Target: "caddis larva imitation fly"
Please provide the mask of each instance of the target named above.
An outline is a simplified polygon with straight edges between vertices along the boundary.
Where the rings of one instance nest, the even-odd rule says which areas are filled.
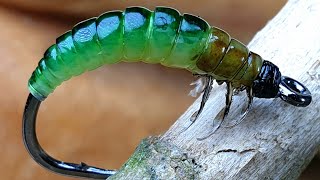
[[[181,15],[177,10],[166,7],[158,7],[153,11],[140,7],[130,7],[123,11],[109,11],[96,18],[91,18],[76,25],[73,29],[58,37],[55,44],[48,48],[31,77],[28,85],[30,92],[25,108],[23,120],[23,133],[25,145],[31,155],[39,164],[48,169],[61,174],[80,177],[104,179],[112,175],[116,172],[89,166],[83,163],[79,164],[68,163],[57,160],[46,154],[39,144],[35,132],[36,115],[41,102],[59,85],[73,76],[79,75],[86,71],[95,69],[105,64],[113,64],[121,61],[132,62],[158,63],[168,67],[186,69],[203,78],[205,83],[199,85],[192,93],[198,93],[199,89],[204,91],[201,104],[199,110],[193,114],[191,118],[192,124],[201,112],[209,96],[214,78],[220,84],[227,83],[226,104],[222,118],[218,123],[217,129],[228,113],[232,100],[233,92],[247,90],[248,104],[239,122],[245,117],[252,103],[253,97],[264,98],[274,98],[279,97],[283,100],[295,106],[308,106],[311,101],[311,94],[305,86],[291,78],[282,76],[277,66],[270,62],[262,59],[258,54],[249,51],[247,47],[237,40],[230,37],[225,31],[209,25],[206,21],[196,16],[188,14]]]

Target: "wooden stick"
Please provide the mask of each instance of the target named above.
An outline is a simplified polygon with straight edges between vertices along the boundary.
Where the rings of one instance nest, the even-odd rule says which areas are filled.
[[[238,126],[231,128],[220,128],[214,135],[203,141],[198,141],[196,138],[205,136],[212,131],[212,119],[221,111],[225,103],[225,86],[215,86],[204,110],[197,121],[186,131],[182,132],[183,128],[189,125],[189,117],[199,108],[200,98],[187,110],[165,134],[159,137],[151,137],[143,141],[129,160],[112,179],[230,179],[296,179],[315,155],[320,146],[320,115],[319,110],[320,86],[315,74],[320,73],[320,67],[316,66],[320,59],[320,2],[316,0],[290,0],[285,6],[253,39],[249,45],[250,49],[278,66],[283,74],[299,81],[308,87],[313,96],[313,101],[307,108],[301,108],[292,106],[279,99],[254,99],[253,107],[246,119]],[[241,108],[245,105],[243,97],[234,98],[234,103],[231,109],[231,117],[239,117]]]

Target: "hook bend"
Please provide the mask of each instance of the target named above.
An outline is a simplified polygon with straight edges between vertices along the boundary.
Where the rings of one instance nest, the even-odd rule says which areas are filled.
[[[37,115],[41,102],[37,99],[31,94],[29,94],[26,104],[23,116],[23,124],[22,133],[25,146],[29,153],[36,162],[45,168],[59,174],[70,176],[86,178],[97,179],[105,179],[117,172],[112,170],[107,170],[91,166],[84,163],[77,164],[60,161],[52,157],[45,152],[40,145],[37,138],[36,133],[36,119]]]

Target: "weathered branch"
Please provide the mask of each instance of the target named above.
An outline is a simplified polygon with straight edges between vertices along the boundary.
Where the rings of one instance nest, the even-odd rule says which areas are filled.
[[[163,136],[156,138],[150,138],[143,141],[129,160],[113,178],[118,179],[242,179],[296,179],[313,157],[319,148],[320,142],[320,122],[319,103],[320,99],[319,82],[307,73],[320,58],[320,2],[316,0],[290,0],[274,19],[269,22],[254,38],[249,45],[250,49],[278,66],[283,74],[295,78],[308,87],[313,96],[313,101],[307,108],[300,108],[289,105],[279,99],[254,99],[253,108],[243,123],[233,128],[221,128],[211,137],[203,141],[199,141],[195,138],[206,136],[212,129],[212,120],[224,106],[225,96],[225,86],[215,87],[203,112],[195,124],[186,131],[181,132],[189,123],[189,119],[192,113],[198,109],[200,98],[187,110]],[[238,117],[245,100],[240,97],[234,100],[231,117]]]

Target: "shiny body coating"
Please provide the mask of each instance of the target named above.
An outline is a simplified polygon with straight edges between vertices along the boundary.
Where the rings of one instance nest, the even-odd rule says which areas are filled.
[[[247,47],[235,39],[232,39],[227,33],[220,29],[215,27],[210,27],[208,23],[202,19],[196,16],[188,14],[181,15],[177,10],[165,7],[158,7],[153,11],[140,7],[131,7],[123,11],[113,11],[107,12],[96,18],[89,19],[78,24],[71,30],[58,37],[55,44],[48,48],[31,77],[29,81],[29,91],[39,100],[44,100],[59,85],[64,81],[81,74],[86,71],[95,69],[105,64],[113,64],[121,61],[130,62],[134,62],[141,61],[154,64],[159,63],[165,66],[169,67],[186,69],[195,74],[204,74],[211,75],[215,80],[232,82],[234,87],[247,86],[252,86],[253,81],[259,74],[263,61],[259,55],[249,51]]]
[[[36,118],[41,102],[59,85],[63,82],[86,71],[95,69],[105,64],[113,64],[121,61],[132,62],[141,61],[154,64],[159,63],[168,67],[187,69],[193,73],[200,75],[199,83],[194,83],[198,86],[191,91],[192,95],[203,92],[202,98],[199,109],[190,117],[191,123],[185,130],[194,123],[203,109],[210,95],[214,78],[218,84],[227,83],[226,105],[213,120],[213,131],[205,137],[197,139],[202,140],[212,135],[219,128],[229,111],[234,93],[246,90],[248,101],[245,110],[233,126],[239,124],[245,117],[249,111],[254,97],[265,98],[280,98],[291,105],[303,107],[307,106],[311,103],[312,97],[310,91],[301,83],[289,77],[282,76],[277,66],[268,61],[263,61],[259,55],[249,51],[247,47],[235,39],[231,38],[226,32],[218,28],[209,26],[207,22],[200,18],[189,14],[180,15],[178,11],[165,7],[158,7],[153,11],[140,7],[131,7],[123,11],[113,11],[103,14],[97,18],[91,18],[76,25],[73,29],[58,37],[55,44],[48,48],[31,77],[28,84],[30,92],[23,115],[23,138],[25,146],[32,157],[38,164],[52,171],[63,175],[97,179],[106,179],[117,172],[113,170],[108,170],[88,165],[84,163],[76,164],[57,160],[46,153],[39,144],[36,133]]]

